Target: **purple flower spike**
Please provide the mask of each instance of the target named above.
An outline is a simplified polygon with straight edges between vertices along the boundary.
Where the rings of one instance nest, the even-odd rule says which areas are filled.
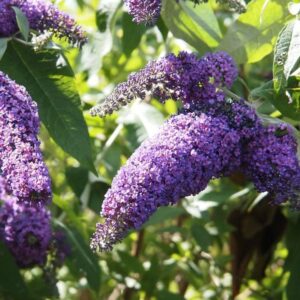
[[[81,46],[87,41],[85,34],[82,30],[71,17],[67,14],[58,10],[59,9],[49,2],[41,0],[0,0],[0,37],[8,37],[18,32],[18,28],[14,11],[13,12],[12,6],[18,7],[26,16],[29,22],[30,28],[42,33],[49,31],[54,33],[59,38],[66,38],[71,44],[75,44]]]
[[[39,120],[37,106],[23,87],[8,78],[4,73],[0,72],[0,166],[1,176],[0,195],[10,195],[16,198],[18,201],[33,204],[41,203],[46,204],[51,200],[51,184],[48,170],[43,160],[42,154],[39,147],[40,143],[37,136],[39,131]]]
[[[2,227],[2,234],[0,234],[0,238],[7,246],[14,257],[18,265],[22,268],[28,268],[37,265],[42,265],[46,262],[47,252],[52,237],[51,233],[50,214],[46,209],[42,207],[38,208],[34,207],[30,207],[23,204],[19,204],[13,201],[6,201],[0,208],[0,223]]]
[[[103,251],[111,250],[113,245],[122,240],[130,230],[140,228],[159,207],[174,204],[184,197],[196,194],[203,190],[211,179],[230,173],[233,169],[237,169],[240,164],[240,140],[238,132],[232,129],[224,119],[216,118],[203,114],[188,113],[171,117],[162,127],[159,133],[152,138],[144,142],[121,169],[113,181],[111,189],[107,192],[102,208],[102,215],[105,219],[105,224],[97,224],[97,229],[91,241],[91,249]]]
[[[103,103],[95,107],[91,111],[91,115],[98,115],[102,117],[115,111],[135,99],[145,99],[153,96],[162,102],[170,98],[176,101],[181,100],[185,108],[191,108],[195,109],[199,105],[210,103],[217,101],[224,100],[224,94],[219,88],[223,86],[230,87],[236,78],[237,74],[236,66],[232,58],[224,52],[219,52],[207,55],[199,60],[194,54],[185,52],[180,52],[178,56],[170,54],[165,57],[158,60],[150,62],[145,68],[136,73],[130,75],[127,81],[122,83],[117,86],[110,96],[105,99]]]
[[[275,126],[274,125],[261,129],[257,134],[249,143],[246,148],[243,157],[243,164],[245,172],[254,183],[255,187],[261,192],[269,192],[275,204],[279,204],[288,200],[297,208],[299,208],[299,204],[297,201],[299,195],[296,194],[300,192],[300,168],[297,156],[297,141],[293,135],[292,128],[288,125],[283,124]]]
[[[161,0],[124,0],[125,4],[128,8],[129,12],[129,14],[133,16],[133,20],[137,23],[143,23],[147,25],[154,25],[159,17],[160,15],[161,7],[162,5]]]

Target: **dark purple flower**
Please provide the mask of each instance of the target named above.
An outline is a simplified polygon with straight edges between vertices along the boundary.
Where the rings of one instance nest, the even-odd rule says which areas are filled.
[[[72,252],[71,246],[66,235],[63,231],[59,230],[57,230],[53,232],[52,238],[52,242],[51,249],[52,247],[53,265],[54,267],[58,267],[62,266],[66,258],[70,256]]]
[[[40,148],[40,143],[37,136],[39,131],[39,120],[37,106],[23,87],[8,78],[4,73],[0,72],[0,167],[2,184],[0,186],[0,194],[4,194],[11,195],[21,202],[47,204],[51,199],[51,184],[48,170],[44,162]]]
[[[52,32],[59,38],[66,38],[70,43],[82,46],[86,41],[86,37],[80,26],[77,25],[73,18],[72,18],[67,14],[58,10],[51,2],[40,0],[0,0],[0,37],[7,37],[15,34],[18,30],[15,14],[12,8],[12,6],[18,7],[27,17],[31,28],[41,33],[48,31]]]
[[[42,265],[45,263],[47,256],[47,252],[51,239],[51,234],[50,213],[43,207],[32,207],[12,201],[6,201],[0,208],[0,222],[2,229],[2,235],[0,235],[1,240],[5,243],[14,257],[18,265],[23,268],[27,268],[36,265]]]
[[[137,23],[143,23],[147,25],[154,25],[159,17],[160,15],[161,8],[162,4],[161,5],[161,0],[124,0],[125,4],[128,8],[129,12],[129,14],[133,16],[133,20]]]
[[[300,188],[300,168],[297,156],[297,142],[293,134],[292,129],[288,124],[282,124],[277,126],[273,125],[261,129],[248,144],[243,153],[243,170],[254,183],[255,187],[261,192],[269,192],[275,204],[279,204],[288,200],[294,205],[299,207],[297,201]]]
[[[238,132],[230,128],[227,122],[220,118],[216,118],[203,114],[188,113],[174,116],[167,121],[156,136],[144,142],[121,169],[113,181],[111,189],[107,192],[102,208],[102,215],[105,219],[105,224],[97,224],[97,229],[91,241],[92,250],[110,250],[114,244],[121,240],[132,229],[139,229],[155,211],[158,207],[174,204],[185,196],[196,194],[203,190],[211,179],[225,175],[238,168],[240,164],[240,140]]]
[[[158,60],[150,62],[145,68],[136,73],[130,75],[127,81],[122,83],[117,86],[110,96],[107,97],[104,102],[91,110],[92,115],[104,116],[111,113],[135,99],[145,99],[153,96],[162,102],[171,98],[176,101],[181,100],[186,108],[191,108],[195,109],[199,104],[208,103],[213,104],[213,102],[224,100],[224,94],[220,89],[223,85],[230,88],[237,75],[237,70],[233,60],[229,55],[224,52],[219,52],[205,56],[199,60],[193,53],[180,52],[178,56],[170,54],[165,57]]]

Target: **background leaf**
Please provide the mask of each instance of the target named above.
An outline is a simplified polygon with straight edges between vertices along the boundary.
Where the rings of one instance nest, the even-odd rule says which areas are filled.
[[[228,52],[234,58],[237,63],[254,63],[259,61],[272,52],[278,34],[287,20],[291,18],[286,7],[290,0],[271,0],[265,5],[266,0],[256,0],[250,2],[247,7],[247,12],[241,15],[229,28],[218,49]]]
[[[9,251],[5,245],[0,241],[0,295],[1,299],[11,299],[18,300],[29,299],[29,294],[26,286],[21,275],[20,274],[19,269]]]
[[[74,262],[79,270],[80,270],[85,274],[89,284],[93,290],[94,289],[97,293],[99,291],[101,279],[101,271],[98,262],[97,258],[90,248],[85,242],[83,238],[80,234],[76,229],[67,227],[66,225],[56,220],[55,224],[65,232],[72,246],[72,257],[74,258]]]

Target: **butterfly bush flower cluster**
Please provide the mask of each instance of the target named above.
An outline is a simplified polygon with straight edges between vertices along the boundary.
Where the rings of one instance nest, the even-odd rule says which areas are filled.
[[[111,248],[113,244],[122,239],[129,229],[138,229],[155,212],[158,207],[176,203],[181,198],[192,194],[196,194],[205,188],[210,180],[228,173],[240,165],[240,157],[239,136],[237,132],[229,127],[227,122],[219,118],[214,118],[204,114],[187,113],[174,116],[163,125],[158,135],[144,142],[141,146],[132,156],[114,179],[112,187],[106,195],[101,214],[106,218],[105,224],[97,224],[97,230],[91,244],[93,249],[107,250]]]
[[[133,16],[133,20],[137,23],[144,23],[147,25],[151,25],[155,24],[160,15],[161,7],[162,5],[161,0],[124,0],[125,4],[128,8],[129,14]]]
[[[127,81],[119,84],[113,92],[102,103],[91,110],[91,115],[98,115],[102,117],[114,111],[136,99],[140,99],[144,100],[148,97],[154,97],[163,102],[168,99],[181,100],[186,107],[193,106],[196,102],[197,106],[201,101],[205,103],[218,99],[223,99],[223,93],[219,93],[219,88],[223,86],[230,87],[237,76],[237,70],[232,58],[224,52],[218,52],[214,54],[209,54],[203,58],[199,59],[193,54],[181,51],[178,55],[170,54],[156,61],[152,61],[142,70],[130,75]]]
[[[209,54],[200,59],[192,54],[183,52],[176,56],[171,54],[157,61],[151,62],[142,70],[129,76],[128,82],[120,83],[103,104],[93,109],[92,114],[103,116],[137,98],[155,97],[162,102],[169,98],[182,101],[182,108],[178,115],[173,116],[164,123],[157,135],[147,140],[140,146],[119,171],[105,197],[101,214],[105,219],[105,223],[98,223],[91,241],[91,249],[103,251],[111,250],[114,244],[122,240],[130,230],[140,228],[159,207],[177,203],[181,198],[198,193],[204,189],[211,179],[229,175],[236,171],[242,171],[254,184],[258,191],[268,191],[276,205],[288,200],[297,205],[297,195],[300,191],[300,168],[297,156],[297,144],[291,129],[287,125],[265,126],[254,110],[243,100],[233,100],[225,96],[224,88],[230,88],[237,76],[237,69],[232,59],[224,52]]]
[[[125,5],[128,9],[129,14],[132,15],[134,21],[139,24],[143,23],[147,25],[154,25],[157,21],[160,15],[162,6],[162,0],[124,0]],[[242,0],[218,0],[216,1],[222,4],[227,4],[229,8],[238,12],[241,13],[245,12],[246,8],[245,2]],[[190,0],[195,4],[205,3],[209,0]],[[174,2],[178,2],[178,0],[173,0]]]
[[[279,204],[288,200],[297,208],[299,207],[297,200],[297,193],[300,189],[299,163],[297,157],[297,141],[293,134],[292,128],[286,124],[274,125],[263,128],[258,132],[256,137],[248,143],[245,149],[243,159],[243,164],[245,172],[260,192],[269,192],[275,204]]]
[[[0,72],[0,129],[1,133],[0,138],[0,165],[1,175],[5,180],[5,193],[14,195],[18,201],[37,204],[41,203],[46,204],[51,200],[51,185],[48,170],[43,160],[42,154],[40,150],[40,143],[37,136],[39,131],[39,120],[37,106],[33,101],[25,89],[8,78],[4,73]]]
[[[81,27],[76,24],[75,20],[65,13],[60,11],[59,9],[50,2],[41,0],[0,0],[0,37],[8,37],[18,32],[18,28],[14,11],[12,7],[17,7],[22,11],[27,18],[31,29],[35,30],[39,33],[42,34],[47,31],[51,32],[59,38],[65,38],[72,44],[81,46],[87,41],[85,34],[81,28]]]
[[[55,244],[56,248],[55,252],[58,266],[68,254],[60,243],[61,238],[52,232],[49,212],[46,205],[50,203],[52,195],[49,173],[43,159],[38,138],[39,128],[39,117],[36,103],[32,100],[25,88],[17,84],[6,75],[0,71],[0,172],[0,222],[0,240],[5,243],[18,264],[22,268],[28,268],[37,265],[43,266],[46,262],[47,256]]]
[[[14,201],[5,201],[0,210],[0,220],[2,224],[4,224],[2,231],[2,238],[9,249],[15,258],[18,265],[23,268],[27,268],[36,265],[42,265],[46,262],[48,246],[49,247],[52,235],[50,223],[50,212],[44,207],[36,207],[20,204]]]

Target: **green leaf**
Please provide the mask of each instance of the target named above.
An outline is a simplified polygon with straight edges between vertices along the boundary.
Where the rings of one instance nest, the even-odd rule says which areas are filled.
[[[291,18],[288,12],[287,7],[289,0],[271,0],[265,5],[265,0],[256,0],[249,3],[247,8],[247,12],[241,15],[229,28],[218,49],[228,52],[234,58],[237,63],[254,63],[259,61],[272,52],[278,34],[287,20]]]
[[[27,288],[24,282],[22,277],[19,272],[19,269],[9,251],[5,245],[0,240],[0,299],[13,299],[17,300],[30,299],[29,297]]]
[[[96,23],[97,27],[101,33],[105,32],[108,26],[108,23],[109,15],[107,11],[103,9],[99,9],[96,13]]]
[[[175,37],[182,39],[196,49],[202,54],[218,46],[222,36],[217,20],[209,4],[202,4],[195,7],[191,2],[163,0],[162,12],[161,15],[166,25]]]
[[[30,29],[28,20],[24,13],[17,7],[13,7],[15,6],[12,7],[15,13],[16,17],[17,24],[25,40],[27,41],[29,36]]]
[[[287,81],[288,77],[286,76],[285,67],[288,57],[289,50],[291,43],[293,35],[294,28],[295,22],[290,22],[292,23],[287,24],[280,33],[276,43],[274,54],[273,70],[274,86],[276,93],[280,93],[284,89],[286,88]]]
[[[80,198],[88,182],[88,170],[84,168],[78,167],[70,167],[66,169],[66,176],[68,183],[74,192],[77,197]]]
[[[160,16],[156,24],[161,33],[164,40],[166,40],[168,35],[169,30],[168,29],[165,24],[161,16]]]
[[[1,60],[6,51],[8,42],[11,39],[7,38],[0,38],[0,60]]]
[[[103,200],[104,202],[104,197],[107,191],[110,187],[111,186],[106,183],[101,181],[96,181],[92,183],[90,187],[90,191],[88,201],[88,207],[96,213],[98,214],[101,208],[102,204]]]
[[[146,32],[147,28],[143,26],[138,25],[132,21],[132,16],[131,16],[127,13],[123,13],[122,22],[123,32],[122,43],[122,47],[125,55],[128,57],[131,55],[132,51],[138,47],[140,43],[142,37],[145,32]]]
[[[144,227],[151,226],[149,225],[154,225],[162,223],[167,220],[175,218],[185,213],[185,211],[183,208],[177,207],[173,207],[169,206],[171,207],[161,207],[156,211],[154,215],[152,215],[150,219],[144,225]]]
[[[300,292],[300,267],[299,269],[300,263],[300,239],[296,238],[298,235],[300,228],[300,221],[299,219],[295,225],[290,221],[286,237],[286,243],[288,250],[288,255],[285,266],[285,270],[290,272],[289,279],[286,288],[287,300],[291,300],[298,299]]]
[[[156,134],[158,131],[164,120],[162,113],[153,106],[146,103],[136,103],[129,108],[127,107],[122,109],[119,114],[118,122],[127,125],[133,125],[135,129],[139,144],[147,138]]]
[[[79,270],[81,270],[85,275],[91,288],[97,292],[99,291],[101,279],[101,271],[98,262],[97,256],[93,253],[89,247],[85,242],[83,238],[76,229],[68,227],[62,223],[55,219],[55,224],[65,232],[72,246],[72,255],[74,258],[74,262]]]
[[[267,82],[256,88],[252,90],[250,94],[250,98],[254,100],[263,100],[272,101],[272,99],[274,96],[275,95],[274,88],[273,80],[271,80]]]
[[[30,48],[15,42],[9,42],[8,49],[0,63],[0,68],[12,78],[20,84],[24,85],[33,98],[38,104],[40,117],[55,142],[65,151],[74,157],[84,166],[95,172],[94,168],[88,131],[83,115],[79,107],[80,103],[80,99],[76,89],[73,72],[67,61],[61,53],[53,50],[49,50],[36,53]]]
[[[144,269],[141,262],[137,257],[133,256],[126,252],[122,251],[118,251],[118,254],[120,258],[122,266],[123,264],[127,271],[141,274],[144,273]]]
[[[195,222],[192,226],[191,229],[191,231],[192,235],[199,246],[205,251],[207,251],[209,246],[211,245],[211,240],[212,240],[210,235],[203,225]]]

